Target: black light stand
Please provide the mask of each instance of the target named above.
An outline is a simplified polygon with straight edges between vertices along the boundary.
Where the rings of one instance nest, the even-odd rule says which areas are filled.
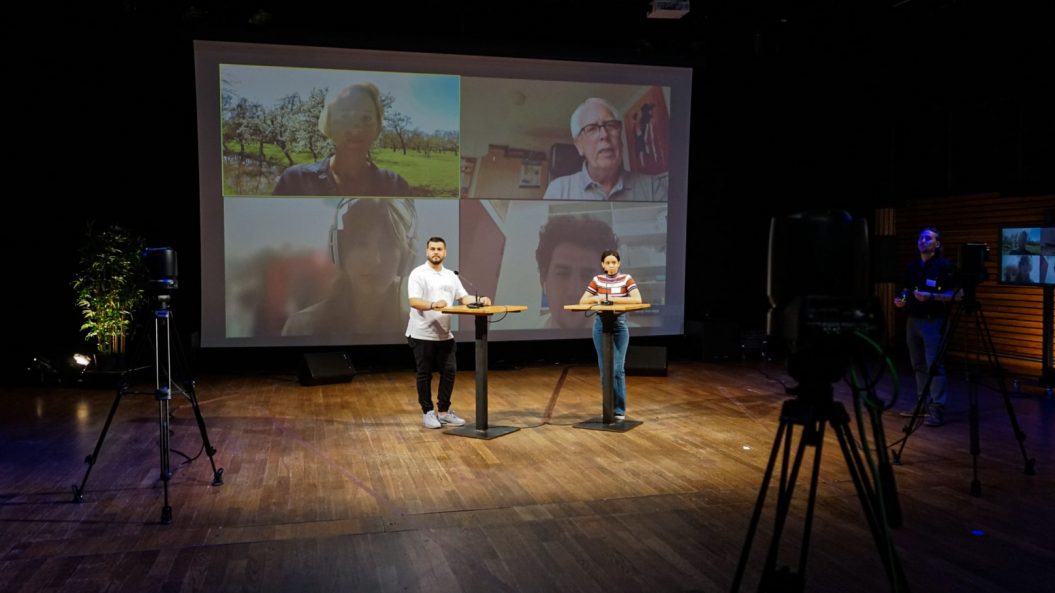
[[[153,341],[154,351],[155,389],[153,393],[158,405],[160,464],[160,477],[163,484],[164,498],[160,522],[166,525],[171,524],[173,519],[168,487],[172,474],[170,459],[170,447],[171,419],[170,404],[174,387],[190,401],[201,436],[204,450],[209,458],[213,473],[212,486],[223,485],[223,468],[217,468],[214,458],[216,451],[209,441],[205,424],[196,395],[194,380],[187,378],[186,364],[177,334],[175,354],[173,350],[173,318],[169,303],[172,295],[163,293],[155,295],[157,306],[153,310],[154,326]],[[93,451],[85,460],[88,467],[79,486],[75,485],[73,502],[84,502],[85,487],[92,469],[97,461],[104,441],[122,398],[127,394],[143,394],[147,393],[132,391],[130,382],[134,374],[149,367],[137,366],[142,361],[144,344],[141,338],[137,355],[131,359],[127,370],[122,374],[115,398]],[[167,285],[172,289],[176,286],[173,278]],[[174,357],[176,366],[172,366]]]

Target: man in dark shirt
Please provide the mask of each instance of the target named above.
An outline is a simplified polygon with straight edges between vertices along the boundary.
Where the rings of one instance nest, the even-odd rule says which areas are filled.
[[[927,416],[924,423],[928,426],[941,426],[944,422],[944,409],[947,398],[945,370],[941,361],[936,361],[948,314],[948,307],[955,295],[953,265],[941,255],[941,237],[937,229],[929,227],[921,231],[917,242],[920,258],[910,263],[907,270],[904,287],[894,303],[897,308],[907,308],[908,314],[906,329],[907,342],[911,363],[915,373],[918,399],[924,397],[924,391],[932,366],[936,369],[927,396]]]

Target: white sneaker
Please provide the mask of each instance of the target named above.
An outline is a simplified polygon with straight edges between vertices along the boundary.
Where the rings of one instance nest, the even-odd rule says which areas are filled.
[[[614,420],[617,422],[621,422],[625,420],[625,415],[614,415]]]
[[[457,427],[460,426],[464,426],[466,422],[455,414],[452,410],[448,410],[448,412],[444,414],[440,414],[438,417],[439,422],[443,424]]]
[[[426,428],[437,429],[442,427],[441,423],[433,409],[423,415],[423,426]]]

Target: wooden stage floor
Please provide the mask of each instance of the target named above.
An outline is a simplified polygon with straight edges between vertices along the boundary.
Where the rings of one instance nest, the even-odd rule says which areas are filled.
[[[676,362],[667,377],[629,377],[629,416],[645,423],[625,434],[577,429],[571,425],[600,414],[599,380],[593,366],[548,366],[490,372],[490,424],[520,426],[521,430],[490,441],[460,437],[422,428],[411,371],[362,373],[349,383],[304,388],[291,375],[199,376],[197,394],[225,484],[215,488],[206,455],[190,463],[174,452],[170,494],[174,522],[161,526],[158,406],[152,395],[130,395],[122,402],[86,488],[84,503],[74,504],[71,486],[80,483],[114,398],[111,390],[39,386],[5,389],[0,426],[0,592],[88,591],[461,592],[539,591],[602,592],[730,591],[785,399],[781,382],[792,383],[778,364]],[[1002,399],[993,391],[981,389],[980,497],[972,496],[966,386],[953,375],[948,425],[913,433],[895,473],[905,524],[891,533],[912,591],[1039,592],[1055,589],[1055,401],[1037,389],[1010,398],[1038,472],[1028,477]],[[807,591],[890,591],[887,578],[832,431],[825,437],[806,573]],[[780,552],[780,564],[798,565],[809,466],[801,474]],[[171,448],[193,457],[202,440],[186,397],[174,397]],[[775,492],[770,490],[742,590],[756,590],[773,527]],[[454,410],[471,422],[475,413],[473,372],[461,371],[457,380]],[[898,439],[906,419],[884,413],[887,441]],[[836,385],[836,400],[850,402],[848,387]],[[903,397],[896,409],[912,408],[911,397]]]

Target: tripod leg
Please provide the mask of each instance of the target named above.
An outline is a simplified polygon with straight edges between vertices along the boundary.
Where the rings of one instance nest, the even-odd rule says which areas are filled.
[[[871,421],[873,436],[875,442],[874,449],[878,458],[877,464],[879,472],[880,488],[879,494],[882,498],[888,526],[895,527],[901,527],[903,518],[900,506],[892,464],[886,454],[887,448],[882,420],[879,412],[868,410]]]
[[[155,311],[155,397],[159,405],[158,411],[160,462],[160,477],[163,487],[164,499],[160,522],[166,526],[172,523],[172,509],[169,499],[169,484],[172,474],[170,460],[170,409],[172,378],[171,373],[171,357],[170,312],[166,309]],[[161,339],[162,333],[164,337],[163,348]]]
[[[195,383],[192,379],[187,379],[182,382],[183,387],[182,391],[191,404],[202,439],[203,447],[209,459],[213,473],[212,486],[218,486],[223,484],[223,468],[217,468],[214,457],[217,450],[212,446],[208,436],[204,418],[201,412],[196,394]],[[188,366],[186,356],[177,330],[169,343],[170,350],[174,350],[175,357],[178,365],[177,371],[181,376],[186,376]],[[169,317],[169,323],[175,324],[170,312]]]
[[[759,591],[803,591],[805,587],[805,569],[809,543],[809,526],[812,519],[812,503],[816,498],[820,461],[820,450],[814,454],[809,497],[811,503],[807,513],[800,564],[798,573],[793,573],[785,567],[776,568],[776,559],[780,551],[781,538],[790,508],[795,483],[798,479],[806,445],[818,446],[823,441],[825,420],[817,417],[817,407],[812,404],[790,399],[784,403],[781,415],[781,424],[770,454],[769,462],[752,518],[749,533],[733,585],[733,592],[739,590],[750,551],[750,544],[761,515],[774,464],[783,439],[784,450],[782,457],[781,474],[776,500],[773,533],[766,556]],[[795,451],[794,460],[790,460],[793,424],[802,424],[803,432]]]
[[[837,439],[868,525],[893,591],[908,591],[908,584],[895,548],[886,528],[891,522],[886,515],[883,500],[865,477],[869,474],[849,428],[849,416],[841,402],[833,402],[830,406],[831,424]]]
[[[195,386],[193,381],[186,381],[184,389],[191,404],[202,439],[205,450],[209,459],[214,474],[212,484],[214,486],[218,486],[223,484],[223,468],[217,469],[214,457],[216,450],[211,444],[209,440],[205,423],[196,395]]]
[[[749,526],[746,538],[737,567],[731,591],[735,593],[739,591],[750,553],[754,537],[758,527],[766,496],[775,466],[777,457],[780,451],[782,441],[786,434],[789,441],[790,439],[789,425],[784,419],[784,414],[782,413],[780,423],[771,450]],[[791,402],[785,402],[785,408]],[[788,446],[785,442],[785,451]]]
[[[979,414],[977,385],[973,380],[969,386],[968,394],[969,402],[969,447],[972,458],[972,479],[970,489],[970,494],[977,497],[981,495],[981,485],[978,475],[978,461],[980,453],[979,424]]]
[[[164,500],[160,522],[165,525],[169,525],[173,522],[172,509],[169,500],[169,483],[172,476],[170,458],[170,408],[171,392],[166,388],[161,388],[156,392],[159,406],[159,426],[160,440],[159,444],[160,454],[160,478],[163,484]]]
[[[1004,370],[999,362],[988,325],[983,313],[979,305],[978,316],[981,334],[991,366],[995,371],[1000,392],[1024,463],[1024,474],[1029,475],[1035,475],[1035,459],[1029,457],[1024,446],[1026,436],[1019,424],[1007,389]]]
[[[900,441],[896,450],[891,448],[891,453],[894,465],[900,465],[902,453],[907,443],[909,436],[923,424],[921,413],[930,392],[934,379],[943,363],[953,335],[953,331],[963,313],[962,305],[953,309],[946,321],[937,351],[929,367],[926,381],[919,395],[911,418],[901,430],[906,434]]]
[[[80,485],[73,487],[74,497],[72,502],[84,502],[84,490],[90,474],[93,467],[98,458],[102,446],[120,402],[127,390],[128,386],[122,382],[119,386],[112,405],[96,444],[92,454],[86,457],[85,461],[88,465],[87,469]]]
[[[791,469],[788,473],[792,436],[791,428],[786,433],[781,479],[779,484],[773,534],[764,564],[759,591],[804,591],[805,568],[808,557],[809,538],[818,481],[820,462],[820,452],[826,420],[815,404],[793,400],[785,405],[781,420],[791,425],[800,424],[803,428],[794,458],[790,463]],[[808,498],[808,503],[803,532],[803,541],[800,554],[798,572],[792,572],[786,567],[777,567],[777,559],[783,532],[790,509],[795,486],[807,446],[815,447]]]

